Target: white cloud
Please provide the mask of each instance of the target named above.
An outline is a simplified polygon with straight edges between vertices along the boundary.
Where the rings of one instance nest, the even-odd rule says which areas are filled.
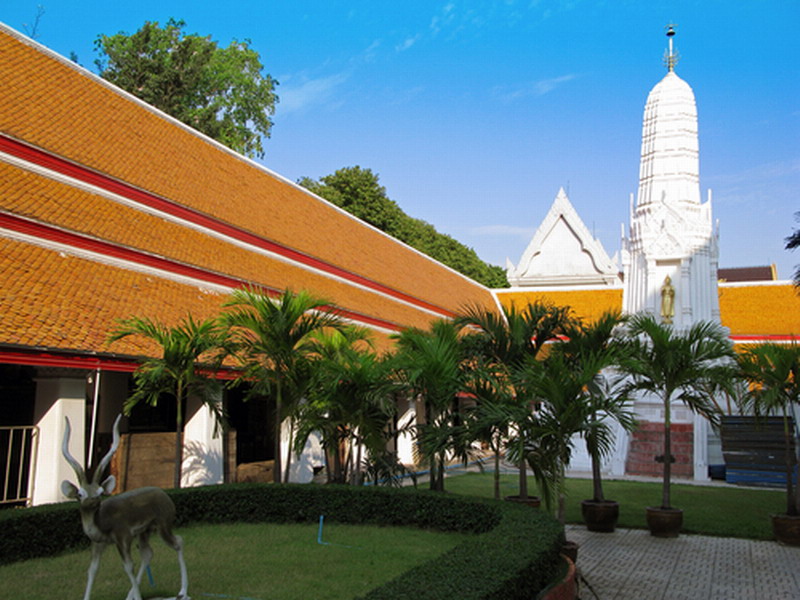
[[[359,55],[356,56],[351,62],[354,64],[365,63],[369,63],[373,62],[376,58],[377,52],[381,45],[381,39],[376,39]]]
[[[557,88],[562,84],[570,81],[576,78],[576,74],[569,74],[558,77],[539,81],[535,84],[536,95],[541,96]]]
[[[498,87],[494,88],[493,93],[504,102],[509,103],[525,98],[543,96],[563,85],[577,78],[578,74],[566,74],[555,78],[544,79],[524,84],[515,88],[507,87]]]
[[[439,15],[435,15],[431,20],[430,27],[431,32],[435,35],[441,31],[443,27],[447,27],[452,24],[456,15],[454,12],[455,4],[451,2],[443,6]]]
[[[330,102],[339,87],[346,82],[349,77],[348,73],[339,73],[329,76],[312,79],[304,78],[302,82],[292,85],[290,78],[290,83],[281,85],[279,92],[280,101],[279,110],[282,115],[306,109],[308,107]]]
[[[410,48],[421,38],[421,34],[417,34],[416,36],[406,38],[402,43],[398,44],[395,48],[398,52],[402,52]]]
[[[528,239],[532,237],[536,230],[535,228],[498,224],[474,227],[470,228],[469,232],[474,235],[489,236],[501,235],[506,236],[516,236]]]
[[[712,183],[719,185],[747,183],[751,183],[755,181],[759,181],[776,179],[788,176],[795,176],[800,173],[800,159],[793,158],[787,160],[779,161],[757,165],[742,171],[739,171],[707,177],[707,183]]]

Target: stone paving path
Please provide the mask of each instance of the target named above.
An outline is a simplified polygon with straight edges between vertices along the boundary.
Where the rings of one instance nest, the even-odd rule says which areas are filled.
[[[645,530],[619,529],[613,533],[591,533],[582,526],[568,525],[566,529],[567,538],[580,544],[577,566],[588,585],[581,583],[580,600],[723,600],[800,599],[800,548],[782,546],[774,542],[691,535],[682,535],[675,539],[654,538]]]

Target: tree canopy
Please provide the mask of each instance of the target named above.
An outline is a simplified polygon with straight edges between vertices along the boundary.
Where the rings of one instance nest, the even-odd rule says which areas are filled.
[[[185,21],[170,19],[164,27],[149,21],[133,34],[121,32],[111,36],[99,35],[95,42],[95,50],[101,55],[95,62],[100,76],[145,101],[236,151],[251,157],[263,155],[262,138],[268,138],[273,124],[271,119],[278,101],[275,89],[278,83],[268,75],[263,75],[259,54],[250,47],[250,41],[232,41],[228,47],[221,47],[208,36],[184,33]]]
[[[299,184],[379,229],[459,272],[490,288],[509,287],[505,272],[501,267],[483,262],[473,250],[447,235],[440,233],[429,223],[409,216],[392,200],[387,196],[386,190],[379,182],[379,176],[367,168],[356,166],[339,169],[334,173],[316,180],[306,177],[299,180]]]

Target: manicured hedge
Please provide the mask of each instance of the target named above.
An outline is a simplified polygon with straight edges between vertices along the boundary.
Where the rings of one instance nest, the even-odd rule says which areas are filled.
[[[336,486],[235,484],[169,491],[176,505],[179,525],[198,522],[216,523],[233,522],[316,522],[322,514],[329,521],[372,524],[382,526],[413,526],[438,530],[471,533],[476,535],[432,561],[419,566],[365,595],[363,600],[377,600],[404,597],[423,599],[501,599],[532,598],[552,580],[558,569],[558,558],[564,532],[557,522],[539,511],[523,506],[406,489],[383,489]],[[89,544],[81,529],[77,503],[68,503],[0,512],[0,564],[55,554]]]
[[[22,509],[7,509],[0,511],[0,565],[32,558],[55,555],[67,550],[89,546],[89,541],[82,529],[77,503],[69,502]]]

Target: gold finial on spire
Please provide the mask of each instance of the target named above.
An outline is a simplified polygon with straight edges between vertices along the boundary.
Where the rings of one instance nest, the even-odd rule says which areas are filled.
[[[673,37],[676,33],[675,28],[678,26],[674,24],[669,24],[665,27],[666,31],[666,35],[669,41],[669,47],[668,51],[665,51],[664,59],[664,63],[667,67],[669,72],[674,72],[674,69],[680,57],[678,53],[673,50]]]

